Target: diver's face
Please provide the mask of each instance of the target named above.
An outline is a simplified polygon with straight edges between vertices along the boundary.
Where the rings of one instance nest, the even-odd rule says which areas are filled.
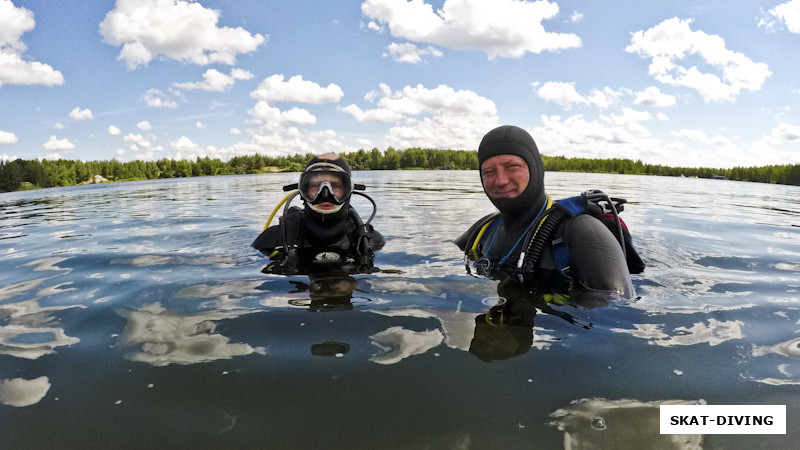
[[[490,158],[483,162],[480,169],[481,175],[485,192],[489,197],[496,198],[512,198],[521,194],[528,185],[530,177],[529,169],[525,161],[521,157],[514,155],[498,155]]]
[[[308,193],[308,198],[314,198],[319,191],[323,182],[327,181],[333,190],[333,194],[337,199],[341,199],[344,197],[345,191],[344,179],[342,177],[332,173],[320,173],[312,175],[312,176],[309,182]],[[328,202],[325,202],[314,205],[319,209],[326,210],[332,210],[338,205]]]

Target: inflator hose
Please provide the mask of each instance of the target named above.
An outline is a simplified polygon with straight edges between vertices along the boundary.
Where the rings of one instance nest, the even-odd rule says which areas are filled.
[[[541,258],[545,246],[549,238],[564,218],[571,216],[564,208],[556,207],[550,212],[537,232],[536,228],[530,231],[535,234],[525,249],[525,256],[521,268],[522,274],[528,274],[533,272],[536,268]]]

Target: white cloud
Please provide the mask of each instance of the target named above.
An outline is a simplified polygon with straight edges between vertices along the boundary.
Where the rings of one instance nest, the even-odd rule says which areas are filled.
[[[556,82],[545,82],[536,92],[540,98],[556,103],[566,109],[570,109],[573,103],[586,103],[585,98],[576,91],[574,83]]]
[[[345,145],[341,136],[332,130],[328,130],[312,132],[304,131],[295,127],[286,127],[271,133],[254,134],[251,143],[232,147],[228,150],[237,153],[241,150],[247,150],[271,156],[312,153],[318,154],[328,152],[340,153],[358,150]]]
[[[288,123],[299,124],[304,124],[308,125],[316,123],[316,117],[311,114],[307,110],[295,107],[287,111],[281,113],[283,120]]]
[[[218,27],[219,11],[205,8],[199,3],[182,0],[117,0],[115,8],[108,13],[100,25],[99,31],[107,43],[114,46],[122,46],[118,59],[124,60],[130,70],[147,64],[158,55],[177,60],[202,65],[214,63],[235,64],[236,54],[252,52],[265,41],[265,37],[259,34],[254,35],[241,28]]]
[[[253,98],[269,103],[280,102],[297,102],[318,104],[336,102],[342,98],[344,94],[340,87],[332,83],[325,87],[311,81],[303,80],[301,75],[292,76],[288,81],[284,81],[284,76],[277,74],[264,79],[255,91],[250,94]]]
[[[196,89],[207,91],[222,92],[229,90],[235,84],[236,80],[245,80],[253,78],[255,75],[245,70],[236,68],[231,70],[231,74],[227,75],[214,69],[210,69],[203,74],[204,81],[194,83],[190,82],[173,84],[176,88],[189,90]]]
[[[588,120],[582,114],[564,118],[557,116],[541,116],[541,125],[530,130],[543,155],[590,158],[625,158],[676,167],[712,167],[729,168],[735,166],[762,166],[766,164],[800,164],[800,155],[795,151],[800,140],[800,126],[782,122],[757,140],[749,142],[740,139],[723,130],[713,133],[700,129],[684,129],[674,130],[664,138],[654,136],[645,125],[654,119],[662,121],[669,119],[659,113],[654,116],[645,111],[623,108],[621,114],[601,115],[595,120]]]
[[[784,23],[790,32],[800,34],[800,0],[792,0],[779,5],[769,11],[771,15],[772,15]]]
[[[185,136],[182,136],[176,140],[170,142],[170,147],[174,150],[187,152],[185,151],[195,152],[199,151],[200,147]]]
[[[565,119],[559,116],[541,116],[542,125],[533,129],[531,134],[540,146],[540,151],[549,156],[557,156],[595,158],[629,158],[634,160],[662,149],[661,144],[638,122],[647,118],[632,112],[618,116],[602,116],[597,120],[587,120],[580,114]]]
[[[155,88],[149,90],[143,95],[142,100],[149,106],[161,108],[175,108],[178,106],[176,102],[161,91]]]
[[[0,144],[13,144],[18,142],[18,140],[17,136],[13,133],[0,130]]]
[[[108,128],[108,134],[111,135],[119,135],[121,134],[121,130],[117,127],[113,125],[110,125]]]
[[[295,107],[288,111],[280,111],[280,109],[271,106],[265,101],[260,101],[248,112],[255,120],[272,129],[282,127],[288,124],[311,124],[316,123],[316,117],[306,110]]]
[[[62,130],[66,128],[66,127],[63,123],[59,122],[55,122],[57,123],[54,123],[53,128],[57,130]]]
[[[311,81],[303,80],[302,76],[293,76],[287,82],[282,75],[274,75],[263,80],[257,89],[249,95],[258,100],[248,112],[252,118],[251,122],[257,124],[257,128],[244,131],[237,128],[230,129],[231,134],[238,135],[246,134],[251,137],[249,142],[240,142],[228,147],[219,149],[212,147],[204,149],[190,147],[188,139],[173,142],[173,150],[180,155],[208,156],[225,159],[238,155],[259,153],[264,155],[275,156],[305,153],[342,152],[358,150],[344,145],[342,138],[331,130],[309,132],[296,127],[300,125],[311,125],[317,122],[317,118],[306,109],[295,107],[285,111],[271,105],[270,102],[294,102],[319,104],[339,101],[343,95],[342,89],[332,83],[325,87]]]
[[[35,27],[34,13],[23,7],[18,8],[9,0],[0,0],[0,87],[4,84],[31,85],[40,84],[50,86],[64,84],[63,75],[49,65],[34,61],[30,61],[23,57],[27,46],[21,41],[21,36]]]
[[[198,129],[202,129],[207,128],[207,125],[199,121],[196,121],[195,126]]]
[[[75,145],[67,139],[63,139],[59,140],[56,136],[52,135],[46,142],[42,144],[42,148],[49,151],[53,151],[70,150],[75,148]]]
[[[568,22],[572,23],[576,23],[580,22],[583,18],[583,14],[577,11],[573,11],[573,12]]]
[[[656,80],[665,84],[688,87],[697,91],[705,101],[733,101],[741,90],[758,91],[771,73],[765,63],[755,63],[744,55],[727,49],[723,38],[700,31],[692,31],[689,26],[692,21],[673,18],[664,21],[647,31],[638,31],[632,35],[631,42],[626,51],[639,54],[642,58],[651,58],[649,72]],[[701,71],[698,67],[709,66],[717,68],[721,75]],[[689,64],[691,57],[698,57],[702,60],[700,64],[687,67],[678,63]]]
[[[556,16],[559,10],[558,5],[544,0],[534,2],[513,0],[445,0],[441,10],[434,11],[433,7],[422,0],[365,0],[361,6],[362,13],[372,20],[370,28],[378,28],[378,24],[385,24],[393,36],[416,42],[422,42],[455,49],[484,51],[490,58],[501,57],[519,57],[528,52],[535,53],[580,47],[581,39],[573,34],[547,32],[541,22]]]
[[[391,56],[395,61],[415,64],[422,61],[423,57],[427,56],[442,57],[443,55],[441,51],[432,46],[422,49],[411,43],[393,43],[386,47],[388,52],[385,56]]]
[[[619,125],[633,126],[637,123],[652,120],[652,115],[648,112],[635,110],[624,106],[622,113],[618,115],[612,114],[606,117],[601,115],[601,119],[604,119],[611,123]]]
[[[800,126],[782,122],[772,129],[769,135],[777,142],[796,141],[800,140]]]
[[[81,109],[76,107],[69,113],[69,117],[75,120],[81,121],[86,120],[93,120],[94,118],[92,113],[90,109],[85,109],[81,110]]]
[[[680,129],[682,130],[673,131],[671,134],[677,138],[698,143],[716,147],[733,147],[733,142],[728,137],[721,135],[709,136],[704,130],[696,129]]]
[[[369,93],[366,97],[366,101],[377,101],[377,108],[364,110],[353,104],[339,109],[350,114],[359,122],[396,122],[385,137],[387,144],[399,148],[417,147],[463,149],[474,149],[484,133],[498,125],[497,109],[493,102],[470,91],[456,91],[447,86],[441,85],[433,89],[428,89],[421,85],[415,87],[407,86],[400,90],[393,92],[386,84],[381,84],[379,90]]]
[[[148,139],[143,136],[139,134],[133,134],[131,133],[124,136],[123,140],[132,144],[132,150],[143,149],[149,149],[152,145]]]
[[[777,22],[774,16],[770,13],[768,13],[761,8],[759,8],[759,17],[758,28],[763,28],[770,32],[775,32],[777,27]]]
[[[140,121],[137,125],[137,129],[138,128],[143,131],[150,131],[152,128],[151,122],[145,120],[144,121]]]
[[[602,109],[607,108],[619,102],[620,93],[615,91],[608,87],[601,90],[593,89],[588,96],[584,96],[577,92],[573,83],[559,82],[547,82],[539,86],[538,83],[534,83],[534,88],[538,87],[536,91],[537,95],[541,98],[555,103],[567,110],[571,109],[573,104],[581,104],[594,106]]]
[[[674,96],[662,93],[658,88],[659,87],[651,86],[642,91],[635,93],[636,97],[634,101],[635,105],[651,106],[656,107],[666,107],[676,105],[676,99]]]

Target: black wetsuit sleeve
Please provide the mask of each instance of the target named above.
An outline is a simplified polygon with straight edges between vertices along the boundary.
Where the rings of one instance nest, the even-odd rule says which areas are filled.
[[[297,236],[297,227],[301,225],[302,213],[302,209],[295,207],[291,207],[287,213],[287,217],[281,217],[279,220],[279,225],[274,225],[261,232],[251,245],[254,248],[260,251],[264,254],[268,256],[273,253],[276,248],[283,247],[283,230],[281,224],[283,221],[288,220],[287,225],[287,232],[289,240]]]
[[[372,234],[370,240],[370,247],[372,251],[378,251],[382,249],[386,243],[384,236],[378,231],[373,229]]]
[[[471,246],[477,234],[484,225],[492,218],[498,214],[496,212],[487,215],[483,217],[472,225],[467,231],[453,241],[462,251],[465,251],[468,246]]]
[[[625,256],[617,239],[607,227],[597,219],[584,213],[572,219],[569,230],[569,259],[573,277],[577,282],[589,289],[616,292],[628,298],[634,296],[634,291]]]
[[[279,246],[282,246],[282,239],[279,225],[273,225],[265,230],[255,239],[251,245],[254,248],[260,251],[264,254],[268,256]]]

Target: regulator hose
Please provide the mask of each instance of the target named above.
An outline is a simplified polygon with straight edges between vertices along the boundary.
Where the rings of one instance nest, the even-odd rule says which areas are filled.
[[[526,252],[520,267],[522,275],[531,273],[535,270],[541,258],[545,246],[549,238],[564,218],[568,217],[571,215],[561,207],[555,207],[548,214],[544,221],[538,230],[534,229],[530,233],[534,233],[527,247],[523,247]]]
[[[376,214],[377,208],[375,201],[369,196],[368,195],[358,191],[354,190],[353,193],[361,196],[364,197],[371,202],[373,209],[372,213],[368,219],[365,223],[367,225],[371,223]]]

